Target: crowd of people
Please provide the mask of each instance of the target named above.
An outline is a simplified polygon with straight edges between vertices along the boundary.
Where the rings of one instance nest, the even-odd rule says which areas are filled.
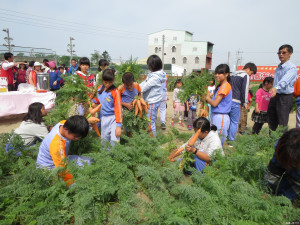
[[[199,102],[196,95],[191,95],[184,103],[179,100],[178,95],[183,84],[182,80],[178,79],[175,84],[176,88],[173,93],[173,106],[174,112],[170,126],[174,126],[175,117],[179,114],[179,125],[183,126],[184,111],[187,111],[188,129],[194,129],[195,135],[190,139],[195,141],[190,145],[190,141],[183,145],[176,153],[169,157],[172,160],[184,150],[195,154],[195,168],[200,171],[210,164],[213,155],[220,151],[224,156],[223,147],[227,138],[227,145],[231,148],[238,132],[240,119],[240,133],[244,134],[245,121],[253,95],[249,89],[250,77],[258,71],[255,64],[250,62],[245,65],[242,70],[231,73],[228,64],[220,64],[215,69],[215,79],[211,80],[211,85],[207,87],[207,94],[206,98],[208,114],[199,118],[195,115]],[[300,82],[297,78],[297,68],[290,60],[293,50],[291,45],[282,45],[277,52],[280,62],[275,72],[274,79],[270,77],[265,78],[255,95],[255,108],[250,118],[255,122],[251,132],[258,135],[264,123],[268,123],[270,130],[276,130],[278,126],[287,127],[294,97],[298,107],[296,128],[285,132],[276,145],[274,156],[270,161],[265,179],[273,189],[276,185],[277,192],[286,196],[292,200],[300,193],[299,179],[300,173]],[[167,77],[164,71],[160,57],[152,54],[146,61],[150,72],[145,80],[139,84],[135,82],[133,74],[129,72],[122,75],[122,84],[119,88],[114,85],[116,70],[108,68],[109,62],[105,60],[99,60],[99,71],[98,75],[89,74],[90,62],[86,57],[80,58],[78,66],[76,60],[72,60],[72,64],[66,73],[76,75],[82,78],[87,87],[96,87],[95,97],[90,101],[94,106],[101,103],[101,110],[99,114],[102,141],[113,145],[119,142],[122,133],[123,109],[133,110],[132,103],[136,96],[146,101],[150,108],[147,114],[149,121],[149,127],[154,137],[156,133],[156,122],[158,110],[160,110],[162,129],[166,128],[165,118],[167,95]],[[87,135],[90,126],[83,114],[84,109],[79,105],[77,115],[59,123],[47,135],[33,134],[33,138],[44,138],[40,148],[37,163],[42,167],[52,168],[65,165],[63,159],[68,156],[70,141],[75,141]],[[49,73],[51,90],[55,91],[60,88],[63,79],[60,75],[66,72],[61,68],[56,68],[55,61],[45,62],[45,71]],[[25,127],[27,123],[31,126],[41,125],[41,130],[45,130],[41,118],[44,114],[42,105],[34,106],[34,110],[39,111],[33,118],[31,108],[20,127],[15,132],[24,136]],[[28,80],[30,84],[36,85],[36,73],[42,70],[42,65],[37,62],[30,62],[27,70],[23,63],[19,63],[20,67],[19,78],[25,81],[28,73]],[[1,64],[1,76],[8,76],[10,91],[15,81],[10,75],[16,63],[13,63],[13,55],[8,52],[5,56],[6,61]],[[64,180],[71,186],[73,176],[64,174]],[[75,157],[81,165],[84,161],[90,164],[91,160]],[[24,138],[25,143],[29,145],[33,143],[28,137]]]

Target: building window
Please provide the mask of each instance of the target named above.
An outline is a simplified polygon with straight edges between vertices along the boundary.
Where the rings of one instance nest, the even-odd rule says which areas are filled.
[[[172,64],[176,64],[176,60],[173,56],[172,60]]]
[[[158,53],[158,47],[155,47],[155,53]]]
[[[197,47],[193,47],[193,52],[197,52]]]
[[[187,58],[185,56],[183,59],[183,64],[186,64],[187,62]]]
[[[199,57],[195,57],[195,64],[199,64]]]
[[[172,52],[175,53],[176,51],[176,47],[174,45],[172,48]]]
[[[158,42],[158,38],[155,38],[154,41],[155,44],[159,43]]]
[[[177,36],[174,36],[173,39],[173,41],[177,41]]]

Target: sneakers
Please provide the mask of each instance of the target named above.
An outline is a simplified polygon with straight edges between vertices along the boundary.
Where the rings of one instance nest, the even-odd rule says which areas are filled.
[[[228,147],[232,148],[233,146],[231,142],[227,142],[228,146]]]
[[[192,126],[188,126],[188,130],[192,130],[193,127]]]
[[[170,122],[172,123],[169,125],[174,126],[174,122]]]
[[[177,123],[181,126],[184,127],[184,124],[180,122],[181,123]]]
[[[166,124],[164,123],[161,124],[161,129],[164,130],[166,129]]]

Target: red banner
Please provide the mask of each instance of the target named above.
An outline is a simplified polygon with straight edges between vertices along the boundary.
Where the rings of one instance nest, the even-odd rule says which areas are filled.
[[[251,76],[250,79],[252,81],[262,81],[267,77],[274,77],[275,71],[277,67],[278,66],[257,66],[257,72],[256,74]],[[300,77],[300,68],[298,65],[297,69],[298,77]],[[242,70],[244,66],[239,66],[238,65],[237,70]]]

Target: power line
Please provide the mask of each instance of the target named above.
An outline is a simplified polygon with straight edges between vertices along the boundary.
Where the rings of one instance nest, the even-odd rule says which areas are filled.
[[[29,15],[27,17],[23,16],[17,16],[17,17],[21,17],[23,18],[30,19],[34,20],[34,18],[29,18],[32,17],[34,17],[39,19],[40,20],[44,20],[56,21],[60,22],[58,24],[62,25],[62,22],[68,24],[68,26],[71,25],[77,25],[87,27],[91,27],[95,28],[99,30],[100,29],[109,31],[113,31],[118,32],[130,34],[145,35],[147,34],[143,33],[131,31],[128,31],[112,28],[98,26],[87,24],[80,23],[71,21],[57,19],[43,16],[26,13],[0,8],[0,10],[4,11],[5,12],[0,14],[5,14],[7,15],[16,17],[15,15],[7,13],[8,12],[6,11],[11,12],[18,14],[27,15]]]
[[[32,24],[32,22],[24,21],[20,22],[19,20],[16,20],[0,16],[1,20],[4,21],[11,23],[23,24],[26,25],[34,27],[38,27],[52,29],[56,30],[69,31],[78,33],[82,33],[88,35],[93,35],[100,36],[98,35],[103,33],[99,32],[93,32],[81,30],[71,28],[67,27],[62,27],[47,25],[40,23],[38,23]],[[113,36],[112,37],[132,39],[139,40],[146,40],[143,38],[139,38],[130,36],[118,35],[112,34],[110,33],[105,35],[109,36]]]

